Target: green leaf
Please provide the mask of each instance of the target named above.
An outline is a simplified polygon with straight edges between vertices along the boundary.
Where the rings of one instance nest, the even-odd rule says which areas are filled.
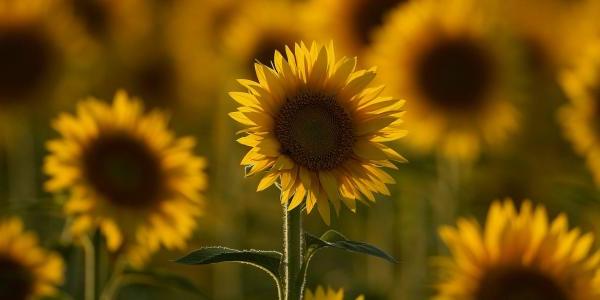
[[[281,253],[274,251],[248,250],[240,250],[221,247],[205,247],[191,252],[183,257],[176,260],[177,263],[191,265],[202,265],[226,262],[232,262],[248,264],[261,269],[267,272],[276,279],[279,278],[279,267],[282,257]]]
[[[308,233],[305,234],[305,238],[307,250],[307,257],[308,261],[318,250],[325,248],[331,248],[340,249],[352,252],[364,254],[381,258],[390,262],[397,263],[396,259],[391,256],[382,250],[372,245],[361,242],[349,240],[340,233],[334,230],[329,230],[323,234],[320,238]]]
[[[139,270],[129,269],[124,272],[122,280],[128,284],[136,284],[170,288],[191,293],[193,294],[202,295],[207,298],[205,294],[198,289],[196,285],[186,278],[180,276],[169,272],[157,270]]]

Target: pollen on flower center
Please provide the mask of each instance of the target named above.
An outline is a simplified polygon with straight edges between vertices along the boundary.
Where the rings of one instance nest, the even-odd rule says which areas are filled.
[[[163,183],[160,162],[156,156],[142,142],[124,134],[111,134],[113,135],[102,136],[86,148],[83,158],[84,170],[89,182],[96,191],[114,204],[129,207],[143,207],[153,204],[161,197]]]
[[[312,170],[329,170],[335,168],[347,160],[352,155],[352,148],[355,141],[351,119],[345,110],[339,105],[334,96],[320,92],[302,91],[292,97],[288,98],[279,111],[275,119],[275,135],[282,147],[282,153],[288,155],[298,164]]]
[[[400,4],[408,0],[360,0],[359,3],[354,10],[353,15],[354,29],[361,43],[365,45],[369,44],[371,42],[373,30],[383,24],[385,15],[388,13]]]
[[[10,258],[0,256],[0,299],[23,300],[29,299],[33,293],[33,288],[34,288],[32,275],[24,266]]]
[[[28,96],[40,86],[46,78],[52,67],[53,49],[49,40],[38,28],[23,26],[25,27],[19,27],[0,29],[0,65],[3,69],[0,73],[0,100],[4,102],[7,101],[16,101]]]
[[[502,300],[506,299],[521,300],[568,300],[570,299],[562,287],[557,284],[553,279],[538,271],[524,267],[508,267],[490,271],[485,274],[479,285],[475,300]]]
[[[422,54],[416,65],[416,82],[424,96],[430,99],[433,104],[452,111],[458,111],[466,109],[477,109],[482,105],[493,83],[494,64],[488,52],[476,42],[466,38],[456,38],[439,41]]]

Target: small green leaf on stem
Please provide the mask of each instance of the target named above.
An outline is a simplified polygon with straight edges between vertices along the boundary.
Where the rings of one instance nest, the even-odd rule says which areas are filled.
[[[325,248],[331,248],[340,249],[352,252],[364,254],[381,258],[393,263],[397,263],[397,260],[382,250],[372,245],[362,242],[349,240],[340,233],[334,230],[329,230],[323,234],[320,238],[306,232],[306,237],[305,237],[307,252],[307,258],[309,259],[319,250]]]

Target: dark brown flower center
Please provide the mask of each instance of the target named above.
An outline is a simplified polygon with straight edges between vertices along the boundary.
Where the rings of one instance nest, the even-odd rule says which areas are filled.
[[[83,166],[86,177],[89,183],[97,192],[115,205],[135,208],[148,206],[159,201],[163,192],[163,176],[159,159],[148,147],[145,143],[125,133],[112,133],[99,137],[85,149],[83,159]]]
[[[101,0],[70,0],[75,14],[81,21],[89,33],[97,37],[101,37],[107,34],[109,18],[107,9],[105,1]]]
[[[173,62],[165,57],[151,60],[141,66],[133,75],[133,84],[132,91],[136,94],[140,95],[144,100],[152,106],[165,107],[169,106],[172,102],[176,101],[176,77],[177,73]]]
[[[600,81],[593,89],[591,92],[592,93],[592,97],[594,108],[593,125],[596,131],[595,132],[599,137],[600,135]]]
[[[494,62],[488,51],[476,41],[466,38],[456,38],[439,41],[422,54],[416,65],[416,82],[421,91],[433,104],[450,111],[461,111],[467,109],[476,109],[483,105],[492,87],[494,79]]]
[[[490,271],[485,275],[480,283],[475,299],[478,300],[505,300],[509,299],[514,300],[570,300],[569,295],[554,279],[539,271],[524,267],[504,267],[499,269]]]
[[[285,45],[292,47],[295,42],[293,38],[287,38],[282,34],[272,34],[266,36],[256,44],[253,53],[251,63],[249,67],[252,75],[254,72],[254,62],[257,61],[267,66],[271,66],[274,58],[274,54],[276,50],[285,55]]]
[[[41,87],[51,71],[55,52],[51,42],[41,29],[35,26],[18,26],[16,27],[4,28],[0,29],[0,103],[4,103],[17,102],[33,94]]]
[[[322,92],[302,91],[297,94],[288,98],[279,111],[275,120],[275,135],[281,145],[282,153],[287,155],[298,164],[312,170],[329,170],[335,168],[347,160],[351,155],[355,138],[353,132],[352,122],[349,116],[336,100],[335,96],[326,94]]]
[[[409,1],[407,0],[359,0],[353,11],[352,18],[355,33],[361,44],[366,46],[372,42],[372,35],[374,30],[382,25],[387,14],[397,7],[402,3]]]
[[[0,256],[0,299],[13,300],[25,300],[30,298],[34,291],[34,284],[32,274],[25,266],[11,258]]]

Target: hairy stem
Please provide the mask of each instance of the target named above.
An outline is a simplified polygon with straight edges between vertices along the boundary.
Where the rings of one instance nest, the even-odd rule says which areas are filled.
[[[288,212],[287,204],[283,206],[284,212],[284,220],[283,233],[284,239],[283,276],[282,280],[283,296],[283,300],[301,300],[303,295],[304,281],[299,277],[303,276],[301,273],[303,258],[303,245],[302,214],[302,209],[298,207]]]

